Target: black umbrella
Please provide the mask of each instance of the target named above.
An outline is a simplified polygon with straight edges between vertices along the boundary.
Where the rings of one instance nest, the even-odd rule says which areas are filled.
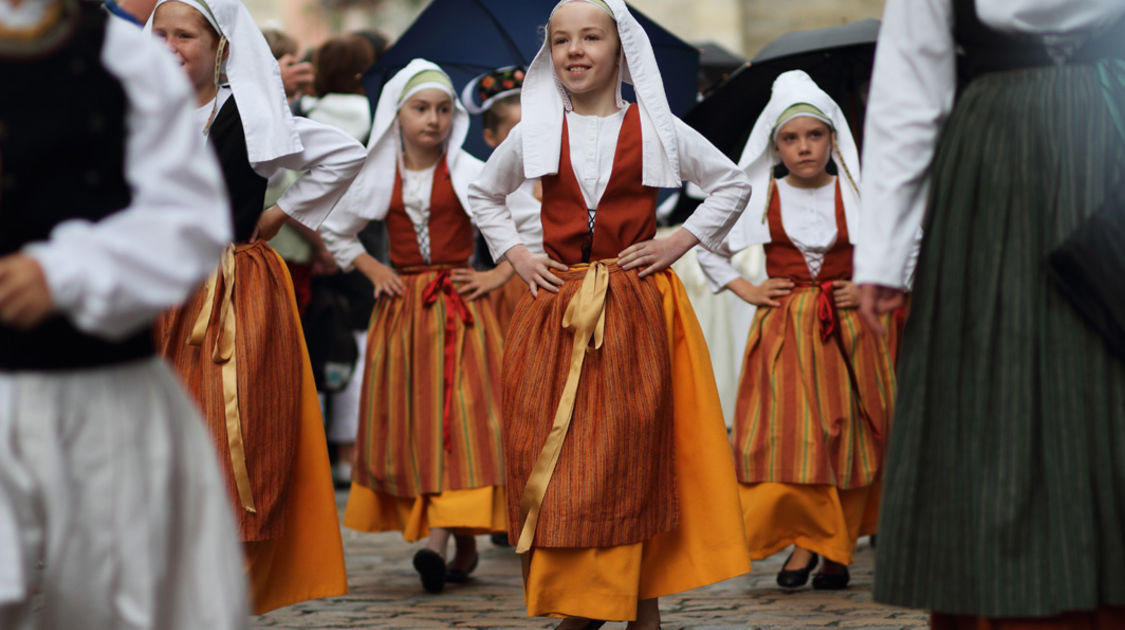
[[[684,121],[702,134],[732,160],[738,160],[756,120],[769,101],[773,82],[781,73],[792,70],[803,70],[839,104],[855,137],[858,146],[862,147],[863,122],[866,108],[866,95],[873,67],[875,46],[880,24],[878,20],[869,19],[858,22],[825,28],[787,33],[770,42],[746,65],[683,116]],[[671,218],[672,223],[683,222],[699,202],[683,194]]]
[[[714,42],[704,42],[697,45],[700,51],[699,68],[699,89],[701,93],[707,94],[715,87],[724,81],[736,70],[746,64],[745,59],[731,52]]]

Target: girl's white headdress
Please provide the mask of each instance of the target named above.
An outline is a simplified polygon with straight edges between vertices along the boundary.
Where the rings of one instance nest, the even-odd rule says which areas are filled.
[[[782,73],[772,85],[771,98],[753,128],[738,164],[748,175],[755,194],[728,237],[731,248],[736,251],[752,245],[770,242],[769,225],[764,219],[774,167],[781,162],[774,148],[776,131],[788,121],[800,116],[810,116],[828,123],[836,133],[832,156],[839,170],[841,192],[843,197],[849,234],[854,239],[858,232],[859,192],[860,165],[855,141],[843,112],[836,102],[826,93],[804,71],[796,70]]]
[[[604,9],[614,18],[622,48],[620,79],[633,85],[644,123],[653,127],[652,141],[660,143],[659,151],[645,150],[645,156],[660,156],[655,160],[646,160],[643,166],[643,185],[653,187],[676,188],[680,186],[678,146],[675,119],[669,107],[651,43],[642,27],[631,14],[623,0],[561,0],[551,13],[570,2],[588,2]],[[559,167],[562,123],[566,111],[571,109],[570,99],[554,71],[549,38],[545,38],[543,45],[530,66],[521,92],[522,118],[521,123],[525,177],[529,179],[556,174]],[[624,107],[618,82],[618,106]]]

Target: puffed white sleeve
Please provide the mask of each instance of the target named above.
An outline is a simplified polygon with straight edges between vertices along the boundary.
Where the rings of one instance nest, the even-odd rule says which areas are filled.
[[[524,174],[520,125],[516,125],[502,144],[496,148],[476,179],[469,187],[470,212],[477,227],[487,242],[493,259],[499,263],[510,249],[523,243],[507,203],[508,195],[518,189],[525,180]]]
[[[96,223],[83,220],[63,221],[51,233],[47,241],[28,245],[24,251],[36,259],[44,272],[56,309],[83,331],[111,339],[123,338],[149,322],[160,312],[182,301],[217,264],[221,253],[232,237],[230,208],[216,160],[193,121],[194,96],[182,72],[165,49],[134,26],[120,20],[109,20],[100,62],[121,82],[126,98],[125,175],[132,194],[130,206]]]
[[[267,178],[282,168],[303,173],[282,195],[277,204],[285,213],[314,231],[324,222],[357,175],[366,158],[366,150],[360,143],[340,129],[302,117],[294,117],[295,127],[304,149],[297,153],[253,165],[256,172]]]
[[[878,42],[866,121],[862,192],[862,210],[855,252],[854,280],[858,283],[870,283],[899,288],[907,288],[911,256],[916,255],[917,237],[925,211],[929,188],[929,169],[942,127],[952,108],[956,79],[951,0],[888,0]]]
[[[358,237],[359,232],[363,230],[371,220],[356,214],[350,210],[351,205],[342,205],[332,212],[329,216],[320,226],[318,231],[327,249],[341,269],[345,271],[351,271],[354,267],[354,261],[366,251]]]
[[[696,257],[708,286],[712,292],[717,293],[723,290],[730,282],[742,276],[732,264],[732,258],[735,253],[725,243],[716,251],[710,251],[702,247],[696,247]]]
[[[715,251],[723,250],[725,237],[735,224],[748,203],[751,192],[751,185],[745,173],[734,163],[700,134],[680,120],[675,119],[679,148],[680,174],[682,179],[698,186],[707,196],[682,226],[697,238],[704,249]]]

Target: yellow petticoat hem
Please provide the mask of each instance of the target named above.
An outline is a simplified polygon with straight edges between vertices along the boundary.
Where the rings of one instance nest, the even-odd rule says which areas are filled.
[[[830,485],[809,485],[769,482],[738,485],[751,559],[758,560],[768,557],[790,545],[794,545],[819,554],[837,563],[850,564],[858,537],[876,532],[880,497],[882,485],[881,481],[859,488],[843,490]]]
[[[506,497],[504,487],[492,486],[461,490],[454,490],[414,497],[398,497],[352,483],[343,522],[345,527],[365,532],[401,531],[405,540],[414,541],[427,537],[431,527],[458,529],[460,533],[477,534],[507,532]]]

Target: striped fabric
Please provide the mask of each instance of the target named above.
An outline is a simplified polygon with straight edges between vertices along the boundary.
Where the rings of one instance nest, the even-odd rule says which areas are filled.
[[[488,300],[466,302],[472,321],[470,325],[455,317],[456,351],[448,451],[443,440],[443,369],[447,308],[444,298],[425,306],[422,292],[438,275],[437,269],[401,275],[406,288],[402,297],[379,299],[374,309],[368,336],[354,481],[372,490],[406,498],[449,490],[497,486],[503,483],[500,413],[500,367],[502,336]]]
[[[237,392],[247,466],[256,513],[245,510],[239,502],[233,473],[226,426],[221,365],[211,359],[218,332],[218,303],[225,288],[220,274],[210,326],[200,347],[186,343],[204,303],[205,291],[197,291],[186,304],[160,317],[156,325],[156,348],[173,367],[202,411],[219,455],[218,459],[227,480],[242,541],[258,541],[282,538],[286,533],[291,481],[301,415],[302,370],[308,362],[303,336],[297,324],[290,280],[283,261],[266,243],[260,242],[235,248],[235,278],[233,299],[236,323]]]
[[[518,304],[525,294],[530,293],[527,285],[518,274],[513,274],[512,278],[501,287],[488,294],[485,299],[491,302],[495,314],[501,330],[506,334],[509,329],[512,318]]]
[[[651,332],[665,329],[661,295],[654,281],[638,279],[637,270],[625,271],[613,263],[606,298],[603,346],[586,352],[576,396],[572,421],[542,505],[535,537],[536,547],[605,547],[639,542],[676,527],[678,517],[673,474],[671,370],[667,337]],[[512,321],[504,356],[504,415],[507,420],[504,451],[507,459],[510,539],[517,540],[520,531],[519,506],[524,488],[549,433],[570,367],[572,335],[562,328],[563,317],[585,274],[585,265],[560,274],[566,282],[557,295],[541,290],[535,299],[527,292]]]
[[[1125,104],[1125,67],[1107,63],[1103,65],[1066,65],[980,75],[965,88],[945,126],[933,164],[925,233],[899,367],[899,399],[887,458],[874,594],[879,601],[948,613],[992,617],[1046,617],[1125,602],[1125,366],[1051,285],[1043,271],[1044,255],[1074,231],[1125,177],[1125,140],[1116,131],[1105,96]]]
[[[642,283],[654,285],[662,301],[660,329],[631,329],[638,337],[660,332],[667,338],[672,373],[670,387],[673,408],[672,431],[672,463],[678,514],[676,528],[632,545],[583,548],[549,548],[536,545],[526,556],[523,575],[528,616],[563,615],[620,621],[635,620],[637,601],[681,592],[747,573],[750,565],[730,447],[706,343],[683,285],[670,268],[646,278]]]
[[[854,392],[844,358],[835,339],[821,340],[817,306],[819,288],[797,286],[778,308],[758,308],[746,347],[735,415],[734,449],[739,482],[748,483],[767,481],[806,484],[830,484],[842,489],[863,487],[875,481],[881,468],[882,444],[877,434],[885,434],[893,405],[894,373],[885,341],[866,332],[855,309],[839,309],[839,333],[845,350],[854,367],[860,392]],[[860,400],[871,419],[866,421],[860,410]]]

